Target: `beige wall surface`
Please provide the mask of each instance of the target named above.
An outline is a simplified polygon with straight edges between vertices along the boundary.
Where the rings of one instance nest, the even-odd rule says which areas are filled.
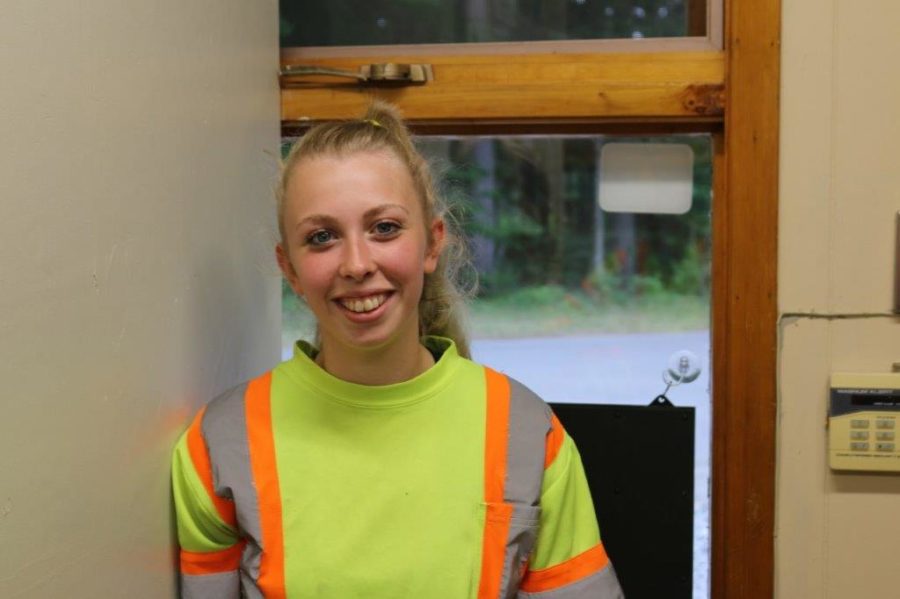
[[[274,216],[271,195],[279,145],[278,36],[277,3],[227,0],[193,2],[89,0],[85,2],[5,0],[0,11],[0,379],[3,383],[0,423],[0,597],[172,597],[175,577],[168,461],[171,447],[193,410],[223,389],[274,364],[279,355],[279,281],[270,256]]]
[[[900,568],[896,568],[897,542],[900,537],[900,474],[854,474],[830,472],[827,464],[826,435],[828,376],[834,372],[887,372],[900,357],[900,319],[891,315],[894,268],[895,216],[900,207],[900,79],[897,75],[899,4],[885,0],[869,2],[797,0],[783,3],[779,261],[780,356],[776,528],[776,596],[782,599],[828,599],[896,596],[900,587]]]

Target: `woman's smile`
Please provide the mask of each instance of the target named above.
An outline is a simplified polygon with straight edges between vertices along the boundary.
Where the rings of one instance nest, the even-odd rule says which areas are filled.
[[[370,320],[378,317],[385,310],[379,310],[389,299],[391,292],[380,292],[372,294],[361,295],[350,297],[344,297],[334,300],[339,306],[350,313],[349,317],[355,321],[359,321],[360,317],[366,317],[365,320]]]
[[[347,309],[355,313],[359,313],[370,312],[381,306],[387,298],[387,294],[381,293],[363,298],[350,298],[338,300],[341,305]]]

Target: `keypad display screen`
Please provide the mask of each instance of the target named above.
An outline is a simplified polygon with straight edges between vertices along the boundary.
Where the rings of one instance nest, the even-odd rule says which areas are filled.
[[[855,406],[876,407],[874,406],[882,407],[895,408],[900,409],[900,393],[881,394],[875,393],[860,393],[851,395],[851,404]]]

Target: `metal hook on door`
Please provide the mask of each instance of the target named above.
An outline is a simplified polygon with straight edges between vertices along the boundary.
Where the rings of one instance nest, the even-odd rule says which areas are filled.
[[[665,390],[651,401],[650,406],[660,406],[673,407],[672,403],[666,395],[671,388],[680,384],[693,382],[699,377],[701,370],[699,359],[696,355],[687,350],[682,350],[672,355],[669,360],[669,366],[662,374],[662,379],[666,386]]]

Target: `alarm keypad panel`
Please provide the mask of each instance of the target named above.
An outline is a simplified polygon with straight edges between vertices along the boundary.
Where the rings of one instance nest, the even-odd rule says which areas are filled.
[[[900,373],[883,374],[879,373],[866,374],[834,373],[831,378],[829,421],[829,465],[834,470],[900,472],[900,447],[895,436],[900,418]]]

